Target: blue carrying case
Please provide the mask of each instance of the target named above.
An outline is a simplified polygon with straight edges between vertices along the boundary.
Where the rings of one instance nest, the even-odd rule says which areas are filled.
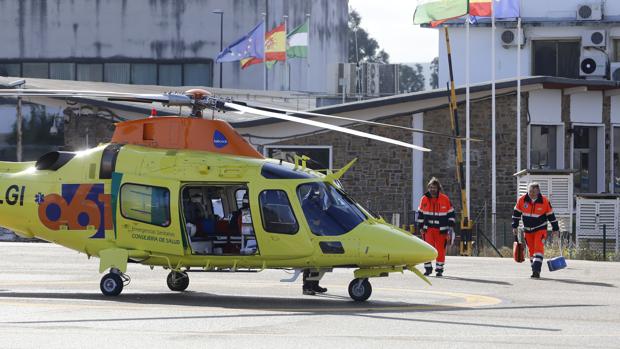
[[[559,256],[548,260],[547,263],[548,267],[551,272],[562,269],[567,267],[567,265],[564,257],[563,256]]]

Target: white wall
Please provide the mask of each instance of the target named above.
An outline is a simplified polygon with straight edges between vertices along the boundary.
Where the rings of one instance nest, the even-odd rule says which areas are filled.
[[[611,52],[611,37],[620,38],[620,26],[615,27],[600,21],[584,22],[584,25],[576,26],[567,20],[574,21],[578,4],[591,2],[591,0],[544,0],[544,6],[540,5],[543,0],[522,0],[522,15],[524,19],[524,34],[526,42],[521,51],[521,76],[531,76],[532,40],[551,39],[580,39],[582,31],[596,29],[606,29],[608,33],[608,52]],[[491,38],[492,31],[490,27],[471,25],[470,30],[470,83],[476,83],[487,82],[491,80],[491,45],[494,41],[496,49],[495,72],[497,80],[517,78],[517,46],[505,48],[501,45],[501,34],[505,27],[516,28],[516,21],[498,23],[496,30],[496,36]],[[464,27],[450,27],[450,37],[452,53],[453,69],[457,86],[465,84],[465,65],[466,31]],[[449,78],[446,49],[443,30],[438,30],[439,40],[439,84],[440,88],[444,87]],[[606,1],[605,17],[620,19],[620,1]],[[528,20],[540,21],[544,20],[551,22],[541,26],[527,25]]]

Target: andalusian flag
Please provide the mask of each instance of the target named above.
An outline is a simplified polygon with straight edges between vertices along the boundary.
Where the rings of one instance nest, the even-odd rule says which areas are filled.
[[[269,69],[278,61],[284,61],[286,58],[286,52],[285,27],[283,23],[265,34],[265,60]],[[246,59],[241,60],[241,67],[244,69],[251,65],[264,62],[261,58],[251,57]]]
[[[468,0],[419,0],[414,16],[414,24],[420,24],[441,21],[462,16],[468,13]]]
[[[308,20],[296,28],[291,32],[287,36],[288,43],[287,54],[289,58],[307,58],[308,54],[308,44],[309,22]]]

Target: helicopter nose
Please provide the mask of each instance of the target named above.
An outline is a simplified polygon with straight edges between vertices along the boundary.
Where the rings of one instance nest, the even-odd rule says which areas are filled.
[[[410,265],[414,265],[430,261],[436,259],[438,253],[437,253],[436,249],[424,241],[414,236],[404,235],[398,245],[399,246],[390,250],[390,261],[400,264]]]

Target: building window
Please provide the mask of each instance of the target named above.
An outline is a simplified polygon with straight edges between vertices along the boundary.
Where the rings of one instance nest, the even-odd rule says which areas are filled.
[[[537,40],[533,42],[533,66],[532,71],[534,75],[552,76],[572,78],[579,78],[579,73],[580,55],[581,49],[579,41]]]
[[[213,62],[207,59],[197,63],[180,61],[167,61],[145,62],[141,60],[137,62],[105,62],[101,60],[92,60],[76,62],[16,62],[10,61],[0,62],[0,76],[8,76],[68,80],[106,82],[126,84],[175,86],[212,86],[213,80]]]
[[[295,163],[295,156],[301,157],[305,155],[311,159],[306,162],[307,167],[316,170],[324,170],[331,169],[332,163],[332,146],[265,146],[265,155],[270,158],[286,161],[291,163]]]
[[[615,126],[617,127],[613,127],[613,145],[614,143],[613,152],[613,187],[615,193],[620,193],[620,126]]]
[[[36,78],[40,78],[47,79],[49,76],[49,67],[48,63],[32,62],[34,63],[23,63],[22,68],[22,76],[25,77]]]
[[[107,82],[123,84],[130,84],[131,80],[131,75],[130,73],[131,69],[131,65],[128,63],[105,63],[104,66],[104,81]]]
[[[1,63],[0,66],[0,76],[8,76],[17,77],[22,76],[21,71],[21,64],[17,63]]]
[[[160,64],[158,68],[158,77],[159,75],[158,85],[171,86],[183,86],[182,75],[182,65],[178,64]]]
[[[184,86],[212,86],[211,68],[210,64],[200,63],[194,63],[190,64],[183,64],[183,82]]]
[[[50,79],[65,80],[75,80],[75,63],[50,63]]]
[[[170,226],[170,195],[167,188],[156,187],[136,184],[124,184],[121,188],[120,196],[121,212],[124,218],[164,227]]]
[[[530,132],[530,169],[557,169],[557,134],[558,126],[548,125],[532,125]]]
[[[575,184],[575,192],[592,193],[598,192],[598,172],[599,168],[597,160],[599,151],[598,131],[598,127],[588,126],[574,126],[573,131],[573,167],[576,171],[574,176]]]
[[[613,40],[612,38],[613,48],[613,61],[617,62],[620,61],[620,39],[616,38],[614,38]]]
[[[103,64],[89,64],[91,63],[83,64],[81,63],[76,65],[77,71],[77,81],[88,81],[103,82]]]
[[[264,228],[266,232],[284,234],[296,234],[299,227],[286,192],[282,190],[263,190],[259,196],[259,201],[261,209],[261,215]]]

